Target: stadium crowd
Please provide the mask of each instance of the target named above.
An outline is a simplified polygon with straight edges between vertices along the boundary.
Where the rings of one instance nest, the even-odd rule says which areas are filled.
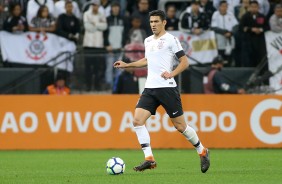
[[[78,1],[64,0],[0,0],[0,25],[2,30],[18,34],[22,32],[29,31],[39,32],[43,34],[47,33],[53,33],[66,38],[72,41],[85,52],[84,60],[86,91],[96,91],[115,88],[114,94],[119,91],[115,85],[127,80],[135,81],[134,75],[125,75],[120,72],[113,69],[113,62],[121,57],[120,51],[125,47],[141,50],[144,49],[143,42],[146,37],[152,34],[150,29],[148,12],[158,8],[158,0],[82,0]],[[226,66],[241,67],[256,67],[266,54],[266,49],[264,33],[269,30],[276,32],[282,32],[282,2],[277,0],[259,0],[255,1],[247,0],[187,0],[187,2],[183,2],[176,4],[177,1],[167,3],[165,9],[167,16],[166,30],[177,30],[188,33],[198,35],[202,34],[205,30],[212,30],[215,32],[218,52],[227,62]],[[137,90],[127,89],[131,92]],[[127,93],[125,90],[119,93]],[[130,55],[126,58],[130,59]]]

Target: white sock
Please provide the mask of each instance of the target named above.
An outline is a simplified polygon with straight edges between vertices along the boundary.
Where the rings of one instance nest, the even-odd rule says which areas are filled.
[[[145,125],[141,126],[134,127],[138,140],[141,146],[145,156],[145,159],[149,157],[150,158],[154,157],[153,156],[152,151],[150,144],[150,136],[148,131]]]
[[[190,143],[194,146],[198,153],[199,154],[201,154],[203,152],[204,148],[204,147],[199,140],[199,139],[195,130],[191,127],[187,125],[187,126],[184,132],[182,133]]]

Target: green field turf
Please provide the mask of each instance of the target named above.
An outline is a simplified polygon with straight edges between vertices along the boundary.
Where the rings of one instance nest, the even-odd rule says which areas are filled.
[[[174,183],[178,184],[211,183],[218,184],[241,183],[264,183],[268,184],[273,183],[277,184],[282,183],[282,149],[263,149],[241,150],[225,150],[211,149],[211,165],[210,170],[204,175],[200,171],[198,154],[193,150],[154,150],[155,157],[158,164],[156,169],[138,173],[132,170],[133,166],[140,163],[143,158],[142,150],[95,150],[73,151],[0,151],[0,183],[12,183],[41,184],[48,183],[52,184],[61,183],[78,183],[105,184],[109,183],[118,184],[126,183],[133,184],[145,184],[150,183],[159,184]],[[106,174],[106,161],[113,156],[120,156],[126,163],[126,169],[123,175],[112,176]]]

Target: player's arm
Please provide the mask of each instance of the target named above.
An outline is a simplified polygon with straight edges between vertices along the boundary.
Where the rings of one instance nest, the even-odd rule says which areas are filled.
[[[146,67],[147,65],[147,59],[145,58],[143,58],[139,60],[134,62],[128,63],[126,63],[122,61],[117,61],[114,63],[114,67],[117,68],[137,68]]]
[[[171,77],[175,77],[176,76],[185,70],[189,65],[188,59],[186,55],[185,55],[179,58],[179,60],[180,63],[179,64],[171,73]]]
[[[176,76],[185,70],[189,65],[188,59],[183,50],[179,52],[179,55],[177,55],[178,53],[175,55],[180,57],[179,60],[180,63],[179,64],[171,73],[167,72],[168,71],[163,72],[161,76],[165,79],[169,79],[174,77]]]

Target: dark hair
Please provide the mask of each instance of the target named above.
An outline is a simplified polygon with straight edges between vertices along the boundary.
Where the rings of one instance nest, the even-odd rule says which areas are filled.
[[[15,7],[20,6],[21,9],[21,5],[18,3],[12,3],[10,4],[9,5],[9,11],[12,15],[13,10],[14,12]]]
[[[55,82],[59,80],[65,80],[66,82],[66,75],[62,74],[63,73],[58,73],[55,79]]]
[[[221,2],[220,0],[219,6],[221,6],[221,5],[226,3],[227,4],[228,4],[226,0],[222,0]]]
[[[138,0],[138,4],[139,3],[143,0]],[[146,1],[149,3],[149,0]]]
[[[224,64],[225,61],[224,60],[222,56],[221,55],[217,55],[219,56],[214,57],[212,63],[213,64]]]
[[[259,3],[255,0],[252,1],[251,0],[249,4],[255,4],[259,5]]]
[[[282,8],[282,4],[276,4],[274,9]]]
[[[166,9],[166,13],[167,12],[169,8],[172,8],[176,9],[176,6],[173,4],[168,5],[165,9]]]
[[[114,1],[111,3],[111,7],[116,6],[120,7],[120,3],[118,1]]]
[[[65,8],[68,4],[72,4],[72,1],[71,0],[67,0],[65,3]]]
[[[37,17],[39,17],[42,18],[42,12],[43,12],[44,8],[47,8],[48,9],[48,12],[49,12],[49,10],[48,7],[46,5],[41,5],[38,10],[37,12]],[[49,17],[49,15],[48,16]],[[49,13],[48,13],[49,14]]]
[[[166,16],[164,11],[160,10],[154,10],[150,12],[149,13],[149,17],[154,16],[159,16],[162,21],[165,20],[166,20]]]
[[[131,21],[135,19],[137,19],[141,20],[142,19],[141,15],[137,14],[133,14],[130,18]]]

